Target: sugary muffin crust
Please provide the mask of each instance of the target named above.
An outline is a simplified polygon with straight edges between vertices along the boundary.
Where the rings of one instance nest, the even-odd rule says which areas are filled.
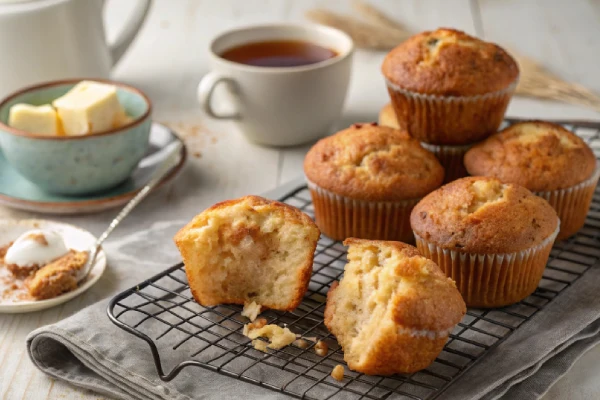
[[[495,44],[483,41],[454,29],[441,28],[435,31],[427,31],[413,36],[388,53],[382,66],[382,71],[387,81],[403,89],[418,93],[448,96],[472,96],[500,91],[515,83],[518,78],[519,70],[516,62],[505,50]]]
[[[348,262],[344,270],[344,276],[338,285],[333,285],[328,294],[325,312],[325,324],[334,335],[344,350],[344,359],[352,370],[370,374],[410,373],[427,367],[440,352],[450,332],[466,312],[465,304],[453,281],[445,276],[435,263],[421,255],[416,248],[400,242],[378,241],[349,238],[343,243],[349,246]]]
[[[450,183],[431,193],[415,206],[411,214],[411,226],[414,232],[424,239],[441,247],[472,253],[512,253],[532,247],[544,241],[557,229],[559,222],[557,214],[547,201],[534,195],[528,190],[518,185],[504,184],[495,178],[467,177]]]
[[[515,183],[537,192],[568,188],[582,182],[591,177],[596,167],[596,159],[591,149],[581,138],[559,125],[542,121],[530,121],[517,123],[492,136],[483,142],[470,149],[465,156],[464,162],[469,174],[495,177],[504,182]]]
[[[409,138],[406,132],[374,124],[356,124],[320,141],[312,147],[305,158],[304,171],[308,180],[324,189],[343,196],[355,199],[378,201],[394,201],[419,198],[440,186],[444,176],[444,170],[434,155],[421,147],[418,141]]]

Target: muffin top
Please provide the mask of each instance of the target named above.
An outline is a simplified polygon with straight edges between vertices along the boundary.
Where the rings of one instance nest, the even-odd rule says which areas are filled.
[[[480,40],[460,31],[452,29],[441,28],[433,32],[427,31],[411,37],[389,52],[382,65],[382,72],[387,80],[403,89],[419,93],[449,96],[467,96],[484,94],[504,90],[517,80],[519,71],[516,61],[503,49],[495,44]]]
[[[379,126],[375,123],[363,123],[354,125],[316,143],[307,154],[304,163],[304,171],[308,180],[326,190],[352,199],[379,201],[394,201],[419,198],[440,186],[444,176],[444,170],[434,155],[420,146],[419,142],[409,137],[406,132],[388,127]]]
[[[546,200],[532,194],[529,190],[515,184],[504,184],[495,178],[479,177],[469,177],[454,181],[429,194],[416,205],[411,214],[411,226],[414,232],[422,238],[443,248],[473,253],[510,253],[527,249],[540,243],[552,235],[558,227],[559,219],[556,213]]]
[[[379,125],[391,127],[396,129],[400,129],[398,122],[395,112],[391,103],[388,103],[380,110],[378,123],[379,121]]]
[[[591,177],[596,166],[596,159],[593,152],[581,138],[559,125],[541,121],[530,121],[517,123],[492,136],[483,142],[475,146],[466,153],[464,160],[465,166],[471,175],[476,175],[496,177],[503,182],[519,184],[532,191],[548,191],[567,188],[582,182]]]

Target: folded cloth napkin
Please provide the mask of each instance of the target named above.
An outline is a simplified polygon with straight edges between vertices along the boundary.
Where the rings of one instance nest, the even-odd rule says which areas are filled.
[[[229,398],[264,399],[288,398],[287,395],[231,378],[203,368],[189,367],[182,370],[179,376],[169,382],[163,382],[158,377],[148,345],[140,339],[129,334],[112,324],[106,314],[108,299],[86,308],[69,318],[34,331],[26,338],[30,357],[37,367],[47,374],[80,387],[90,389],[118,399],[225,399]],[[526,400],[539,398],[567,371],[580,356],[600,341],[600,297],[597,292],[600,281],[600,265],[593,265],[590,270],[493,350],[447,389],[443,399],[515,399]],[[149,232],[110,243],[107,252],[111,254],[110,265],[122,279],[115,289],[114,294],[157,272],[157,267],[149,268],[144,277],[139,274],[144,259],[152,260],[170,258],[177,259],[176,250],[170,245],[167,250],[157,243],[170,243],[173,233],[184,221],[156,224]],[[182,360],[176,351],[170,351],[174,343],[162,343],[161,360],[167,371]],[[144,254],[136,266],[131,254]],[[282,192],[270,193],[270,198],[279,198]],[[258,372],[272,377],[272,369]]]

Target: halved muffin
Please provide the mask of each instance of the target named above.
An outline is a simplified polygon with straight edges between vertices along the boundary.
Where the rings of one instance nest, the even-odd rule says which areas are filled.
[[[415,247],[400,242],[386,241],[377,241],[349,238],[343,244],[349,245],[348,260],[342,280],[332,286],[328,294],[325,312],[325,323],[330,332],[335,335],[344,352],[344,358],[350,369],[372,375],[389,375],[397,373],[410,373],[426,368],[440,353],[454,327],[466,313],[466,306],[452,279],[448,278],[434,262],[422,256]]]
[[[308,215],[289,205],[255,196],[248,196],[218,203],[199,214],[175,235],[174,240],[182,255],[191,291],[196,301],[205,306],[221,304],[245,304],[253,302],[268,308],[280,310],[293,310],[299,305],[307,288],[312,270],[313,256],[320,233],[318,228]]]

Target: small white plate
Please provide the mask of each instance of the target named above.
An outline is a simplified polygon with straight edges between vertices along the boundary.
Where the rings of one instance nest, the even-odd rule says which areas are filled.
[[[102,275],[106,267],[106,256],[103,250],[99,250],[94,266],[87,279],[76,289],[54,298],[43,300],[21,300],[14,298],[5,298],[4,292],[10,285],[6,282],[13,276],[4,266],[0,266],[0,313],[21,313],[37,311],[56,306],[72,299],[85,291],[95,284]],[[32,219],[19,221],[13,220],[0,220],[0,246],[4,246],[17,238],[20,234],[33,229],[49,229],[57,231],[63,238],[67,247],[80,251],[87,250],[95,243],[96,239],[91,233],[75,226],[48,220],[36,220]]]

